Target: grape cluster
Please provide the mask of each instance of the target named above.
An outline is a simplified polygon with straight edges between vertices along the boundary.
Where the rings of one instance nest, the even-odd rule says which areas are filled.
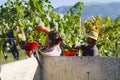
[[[19,53],[15,42],[15,38],[14,35],[13,30],[11,30],[6,33],[6,37],[7,37],[3,45],[3,49],[4,55],[8,50],[8,46],[10,48],[10,52],[12,52],[12,54],[15,60],[18,60],[19,58]],[[6,45],[9,43],[9,46]]]

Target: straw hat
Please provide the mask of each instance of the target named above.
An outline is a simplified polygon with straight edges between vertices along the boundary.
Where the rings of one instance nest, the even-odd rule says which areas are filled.
[[[98,32],[94,31],[90,31],[87,35],[87,37],[91,38],[95,40],[99,39],[98,38]]]

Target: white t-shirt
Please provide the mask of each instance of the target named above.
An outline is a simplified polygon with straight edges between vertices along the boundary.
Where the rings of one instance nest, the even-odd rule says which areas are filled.
[[[43,50],[43,53],[48,55],[51,56],[60,56],[61,52],[62,53],[61,49],[59,45],[58,45],[53,48],[45,48],[47,49]]]

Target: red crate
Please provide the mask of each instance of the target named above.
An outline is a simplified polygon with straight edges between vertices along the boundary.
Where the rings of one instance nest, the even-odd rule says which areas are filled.
[[[39,45],[39,43],[37,42],[27,42],[25,45],[24,49],[27,50],[31,50],[29,51],[36,49]]]
[[[67,56],[76,56],[77,52],[78,51],[64,51],[64,54]]]

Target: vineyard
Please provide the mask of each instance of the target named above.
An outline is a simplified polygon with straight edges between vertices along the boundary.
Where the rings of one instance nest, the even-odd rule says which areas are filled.
[[[20,41],[17,35],[20,27],[21,28],[22,28],[25,33],[28,42],[34,42],[38,41],[40,42],[42,46],[38,47],[41,49],[43,48],[46,37],[46,34],[42,33],[44,32],[36,31],[35,28],[38,25],[43,25],[51,29],[54,29],[59,32],[62,36],[64,40],[64,43],[71,47],[73,46],[71,45],[80,45],[86,42],[86,39],[85,39],[87,31],[89,32],[89,30],[94,28],[99,31],[99,37],[97,41],[97,46],[99,50],[99,54],[102,58],[102,56],[111,57],[120,57],[120,16],[113,20],[110,16],[107,16],[103,18],[101,15],[94,16],[94,15],[90,18],[86,20],[81,20],[80,16],[81,18],[82,11],[84,8],[84,4],[83,2],[79,2],[77,3],[67,11],[67,14],[63,15],[64,14],[59,14],[54,12],[54,9],[49,0],[16,0],[12,1],[8,0],[5,4],[0,6],[0,49],[1,54],[9,46],[11,51],[15,58],[17,58],[16,56],[18,55],[19,49],[17,49],[19,42]],[[77,12],[74,11],[78,10],[77,11]],[[24,36],[23,33],[22,36]]]

